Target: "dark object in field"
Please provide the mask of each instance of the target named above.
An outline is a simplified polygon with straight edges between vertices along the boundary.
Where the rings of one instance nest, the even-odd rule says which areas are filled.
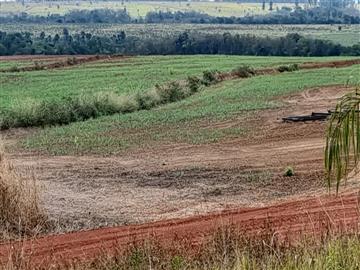
[[[315,121],[323,121],[327,120],[330,115],[331,117],[331,112],[321,113],[323,112],[318,113],[314,112],[310,115],[295,116],[291,116],[283,118],[281,119],[285,122],[298,122]]]

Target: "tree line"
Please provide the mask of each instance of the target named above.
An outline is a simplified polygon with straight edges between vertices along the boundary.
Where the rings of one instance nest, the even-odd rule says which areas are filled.
[[[204,34],[185,32],[173,37],[136,37],[132,36],[128,37],[124,31],[112,36],[100,36],[89,33],[82,32],[71,35],[65,27],[63,33],[54,35],[48,35],[43,32],[36,36],[30,33],[12,33],[0,32],[0,55],[33,55],[42,54],[46,55],[105,54],[150,55],[201,54],[257,55],[262,56],[328,56],[349,55],[360,56],[360,44],[358,44],[348,47],[328,41],[303,37],[298,34],[289,34],[283,37],[274,38],[266,37],[260,37],[252,35],[243,35],[226,33],[222,34]]]
[[[132,18],[126,9],[116,10],[106,9],[84,10],[76,10],[70,11],[63,15],[55,14],[49,14],[48,16],[32,15],[25,13],[16,14],[4,16],[0,16],[0,23],[93,23],[121,23],[125,24],[132,23],[183,23],[206,24],[360,24],[360,14],[359,10],[352,8],[324,7],[319,6],[309,9],[303,9],[299,7],[292,9],[288,7],[284,7],[279,10],[263,15],[259,15],[239,17],[231,17],[211,16],[207,14],[194,11],[178,11],[174,12],[168,11],[152,11],[147,13],[145,17],[136,18]]]
[[[184,12],[179,11],[175,12],[170,11],[166,12],[158,11],[148,12],[144,20],[145,23],[183,23],[206,24],[360,24],[360,14],[358,10],[354,9],[325,8],[319,7],[308,9],[303,9],[299,7],[294,9],[287,7],[283,7],[279,10],[265,15],[261,15],[238,17],[216,17],[194,11]]]

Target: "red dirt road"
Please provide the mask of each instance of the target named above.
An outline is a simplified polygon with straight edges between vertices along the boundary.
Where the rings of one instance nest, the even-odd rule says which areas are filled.
[[[209,215],[182,219],[176,219],[151,223],[142,225],[125,226],[72,233],[68,234],[43,237],[24,244],[0,245],[0,257],[4,263],[9,256],[9,252],[20,246],[27,255],[31,254],[31,261],[37,264],[52,262],[66,262],[72,260],[83,260],[94,256],[106,250],[110,252],[116,247],[123,250],[130,244],[150,237],[154,237],[161,242],[168,243],[177,239],[190,239],[194,245],[199,244],[218,228],[224,225],[233,225],[242,232],[251,236],[270,228],[279,236],[286,236],[290,234],[294,237],[300,233],[306,233],[312,235],[317,235],[323,231],[329,230],[348,230],[357,229],[360,223],[359,193],[347,193],[336,197],[332,195],[298,200],[261,208],[246,208]]]

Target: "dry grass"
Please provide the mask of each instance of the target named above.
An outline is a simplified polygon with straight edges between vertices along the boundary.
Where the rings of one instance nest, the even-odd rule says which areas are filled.
[[[2,144],[0,144],[0,241],[2,240],[28,236],[37,234],[43,227],[46,222],[46,217],[39,204],[38,188],[33,176],[28,179],[17,173],[14,167],[7,159]]]
[[[351,270],[360,269],[360,235],[355,232],[349,234],[343,233],[339,235],[330,232],[319,238],[303,238],[298,241],[292,242],[287,239],[280,239],[269,229],[264,230],[268,233],[251,237],[247,237],[233,227],[228,225],[218,228],[206,242],[199,246],[193,246],[191,239],[181,239],[175,238],[166,244],[155,237],[151,237],[143,242],[134,242],[128,245],[128,249],[124,251],[120,250],[110,253],[105,250],[94,258],[89,258],[87,262],[78,261],[57,263],[53,262],[43,262],[39,265],[35,264],[31,256],[24,256],[23,249],[16,250],[3,267],[0,264],[0,270],[23,270],[28,269],[47,270],[51,269],[62,270],[144,270],[152,269],[173,270],[264,270],[272,269],[281,270],[312,270],[347,269]]]

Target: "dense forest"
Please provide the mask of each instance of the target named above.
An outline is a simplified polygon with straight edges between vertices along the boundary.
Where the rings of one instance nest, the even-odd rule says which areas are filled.
[[[360,11],[354,8],[320,7],[316,7],[309,9],[303,9],[300,7],[293,9],[286,7],[265,15],[259,15],[240,17],[219,17],[211,16],[207,14],[194,11],[185,12],[179,11],[175,12],[165,11],[148,12],[144,18],[131,18],[126,9],[120,10],[101,9],[93,10],[73,10],[63,15],[55,14],[51,14],[47,16],[31,15],[24,13],[3,16],[0,16],[0,23],[185,23],[208,24],[360,24]]]
[[[298,34],[289,34],[284,37],[275,38],[265,37],[258,37],[251,35],[232,35],[228,33],[222,34],[193,34],[186,32],[174,37],[163,37],[151,38],[129,37],[123,31],[116,35],[110,37],[106,36],[98,36],[83,32],[71,35],[65,27],[61,35],[57,34],[53,36],[47,35],[43,32],[39,35],[35,36],[29,33],[12,33],[0,32],[0,55],[38,54],[57,55],[67,54],[71,55],[78,54],[125,54],[129,55],[134,54],[147,55],[196,54],[219,54],[242,55],[281,56],[326,56],[349,55],[360,55],[360,44],[347,47],[327,41],[315,39],[306,38]]]

